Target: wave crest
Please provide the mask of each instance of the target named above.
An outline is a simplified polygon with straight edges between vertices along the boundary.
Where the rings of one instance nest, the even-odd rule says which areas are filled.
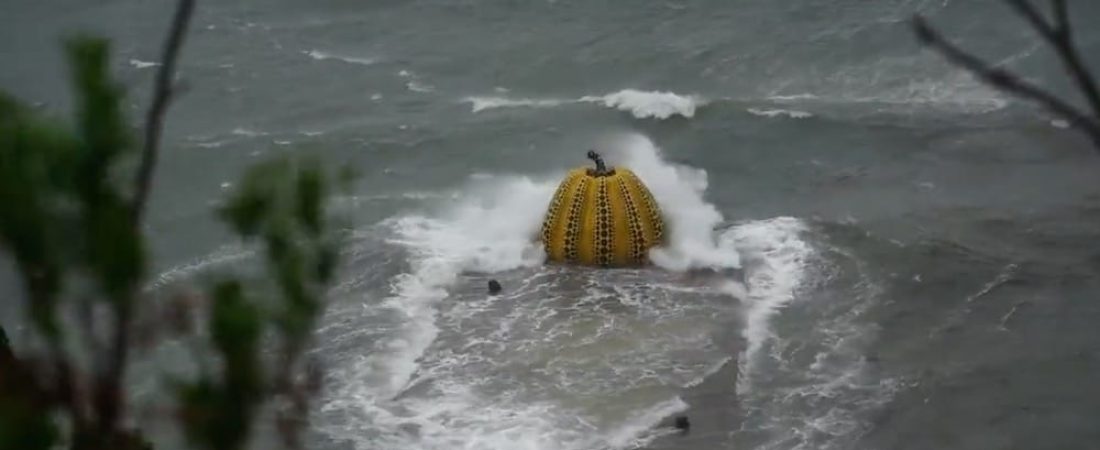
[[[643,91],[631,89],[625,89],[616,92],[598,96],[585,96],[574,99],[536,98],[513,98],[498,96],[472,96],[464,98],[463,101],[471,104],[471,112],[476,113],[491,109],[523,107],[538,108],[547,108],[570,104],[596,104],[621,111],[628,112],[637,119],[652,118],[662,120],[677,116],[692,119],[698,109],[708,102],[700,97],[692,95],[682,95],[670,92],[656,91]]]
[[[585,96],[579,101],[598,103],[608,107],[631,113],[635,117],[640,119],[647,118],[666,119],[677,115],[687,118],[693,118],[697,108],[706,103],[703,99],[693,96],[683,96],[671,92],[655,91],[643,91],[631,89],[626,89],[599,97]]]
[[[316,50],[310,50],[308,51],[302,52],[314,60],[336,60],[352,64],[365,65],[375,64],[376,60],[372,58],[353,57],[338,55],[327,52]]]

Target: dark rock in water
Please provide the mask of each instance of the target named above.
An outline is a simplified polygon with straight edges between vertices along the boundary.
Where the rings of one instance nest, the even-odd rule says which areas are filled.
[[[689,420],[687,416],[676,416],[674,422],[674,426],[678,429],[683,433],[687,433],[690,428],[690,424]]]
[[[488,285],[488,290],[491,295],[495,295],[501,292],[502,288],[501,284],[494,279],[493,280],[489,280]]]

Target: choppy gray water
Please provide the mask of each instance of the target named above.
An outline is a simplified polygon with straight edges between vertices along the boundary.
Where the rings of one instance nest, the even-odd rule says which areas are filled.
[[[645,445],[665,430],[653,426],[687,407],[683,390],[736,368],[727,385],[737,402],[688,410],[688,414],[730,416],[726,431],[709,436],[702,448],[775,449],[1082,449],[1100,446],[1100,358],[1100,180],[1100,163],[1085,140],[1042,111],[990,90],[917,48],[906,21],[921,12],[966,46],[1068,96],[1072,91],[1049,52],[998,0],[721,0],[630,2],[588,1],[201,1],[180,72],[190,89],[173,107],[150,223],[164,287],[247,260],[208,213],[244,167],[272,154],[308,152],[363,173],[355,195],[334,200],[356,220],[344,273],[315,349],[330,368],[311,439],[317,449],[621,449]],[[635,169],[654,191],[672,223],[673,240],[652,269],[604,271],[544,266],[529,238],[561,173],[581,163],[590,146]],[[115,37],[117,74],[131,86],[135,116],[144,108],[169,1],[0,1],[0,87],[54,109],[69,105],[57,39],[81,27]],[[1098,68],[1100,2],[1071,1],[1085,56]],[[488,298],[483,289],[489,277],[504,283],[505,295]],[[19,329],[10,301],[0,308],[0,321]]]

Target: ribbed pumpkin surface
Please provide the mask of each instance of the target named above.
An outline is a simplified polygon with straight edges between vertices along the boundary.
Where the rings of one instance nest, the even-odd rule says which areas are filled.
[[[632,171],[618,166],[610,174],[598,175],[585,167],[570,171],[555,193],[543,223],[541,237],[550,261],[609,267],[636,266],[646,264],[648,250],[662,241],[664,230],[663,220],[658,206],[648,189]]]

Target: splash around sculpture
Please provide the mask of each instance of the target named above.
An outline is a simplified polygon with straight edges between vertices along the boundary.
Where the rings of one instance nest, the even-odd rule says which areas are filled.
[[[571,170],[560,184],[552,199],[542,225],[541,238],[549,260],[553,262],[604,267],[628,267],[648,264],[648,250],[662,243],[664,238],[664,221],[659,207],[645,184],[629,169],[622,167],[607,168],[597,152],[589,151],[588,156],[595,164],[596,168],[584,167]]]

